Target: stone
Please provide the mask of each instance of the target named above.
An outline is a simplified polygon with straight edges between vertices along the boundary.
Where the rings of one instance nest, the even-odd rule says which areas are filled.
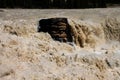
[[[38,30],[39,28],[38,32],[44,31],[42,32],[48,32],[54,40],[56,40],[62,42],[72,42],[73,40],[72,41],[72,36],[70,31],[69,26],[67,19],[68,18],[51,18],[47,19],[43,19],[39,21],[39,26]]]

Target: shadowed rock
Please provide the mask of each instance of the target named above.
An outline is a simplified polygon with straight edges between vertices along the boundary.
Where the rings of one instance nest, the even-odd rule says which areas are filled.
[[[80,25],[79,25],[74,22],[69,20],[70,19],[64,18],[51,18],[47,19],[43,19],[39,21],[39,22],[38,32],[48,32],[54,40],[58,40],[57,41],[69,43],[74,42],[77,46],[84,47],[85,41],[86,41],[86,37]]]
[[[47,19],[43,19],[39,21],[39,25],[38,32],[44,31],[42,32],[48,32],[54,40],[57,40],[61,42],[72,42],[73,40],[70,29],[69,25],[67,21],[67,18],[51,18]]]
[[[48,32],[54,40],[61,41],[59,42],[64,42],[68,43],[69,42],[73,42],[78,46],[83,47],[85,46],[86,36],[83,31],[81,26],[72,21],[68,21],[70,20],[66,18],[50,18],[48,19],[43,19],[39,21],[38,33],[39,32]]]

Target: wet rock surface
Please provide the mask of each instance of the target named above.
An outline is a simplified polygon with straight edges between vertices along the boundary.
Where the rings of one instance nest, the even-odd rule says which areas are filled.
[[[73,41],[72,37],[71,33],[72,34],[70,30],[70,27],[68,23],[67,18],[51,18],[47,19],[42,19],[39,21],[39,25],[38,32],[48,32],[54,40],[57,40],[61,42],[72,42]]]

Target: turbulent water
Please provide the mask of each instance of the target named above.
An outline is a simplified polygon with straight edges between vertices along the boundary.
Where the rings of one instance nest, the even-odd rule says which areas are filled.
[[[21,9],[15,10],[5,10],[7,9],[0,10],[0,80],[120,80],[120,25],[120,8],[112,9],[96,9],[74,10],[19,10]],[[61,43],[58,41],[54,41],[48,33],[41,32],[39,33],[37,32],[38,22],[41,19],[45,18],[49,18],[50,17],[64,17],[68,18],[69,23],[74,39],[74,45],[72,46],[66,43]],[[81,48],[81,43],[84,47],[85,48]]]

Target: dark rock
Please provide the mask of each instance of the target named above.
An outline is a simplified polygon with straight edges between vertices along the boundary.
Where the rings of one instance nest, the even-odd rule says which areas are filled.
[[[54,40],[56,40],[62,42],[72,42],[73,41],[71,33],[69,24],[68,23],[67,18],[51,18],[47,19],[43,19],[39,21],[39,25],[38,32],[42,32],[40,31],[44,32],[48,32]]]

